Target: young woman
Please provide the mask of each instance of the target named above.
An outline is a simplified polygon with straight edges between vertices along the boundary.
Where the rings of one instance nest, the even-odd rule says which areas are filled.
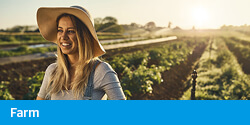
[[[49,8],[39,8],[37,12],[37,21],[39,28],[40,32],[45,39],[49,41],[55,42],[57,45],[57,59],[56,63],[50,64],[46,70],[44,78],[39,92],[36,100],[52,99],[50,100],[78,100],[87,99],[100,100],[102,99],[121,100],[125,99],[125,97],[116,73],[108,63],[101,61],[97,58],[105,53],[105,52],[97,37],[92,18],[87,10],[79,6],[71,6],[73,7]]]

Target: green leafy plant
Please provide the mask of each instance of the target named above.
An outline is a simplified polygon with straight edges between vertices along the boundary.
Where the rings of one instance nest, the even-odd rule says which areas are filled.
[[[32,100],[36,99],[38,93],[40,89],[41,85],[45,72],[39,72],[34,76],[29,78],[28,81],[29,90],[27,94],[25,95],[23,99],[28,100]]]
[[[5,81],[1,81],[0,88],[0,100],[14,100],[14,99],[10,93],[9,92],[8,88],[9,82]]]

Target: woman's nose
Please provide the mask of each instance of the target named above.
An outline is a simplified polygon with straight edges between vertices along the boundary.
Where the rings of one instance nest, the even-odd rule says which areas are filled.
[[[68,37],[67,32],[63,32],[62,37],[64,40],[68,39]]]

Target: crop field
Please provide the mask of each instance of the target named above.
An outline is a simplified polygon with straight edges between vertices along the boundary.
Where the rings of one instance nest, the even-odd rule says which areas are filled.
[[[209,45],[206,49],[201,58],[197,66],[197,71],[199,75],[197,79],[196,95],[196,99],[215,100],[237,100],[242,99],[240,100],[250,99],[250,90],[249,85],[250,81],[248,71],[245,72],[242,70],[244,65],[240,65],[237,61],[237,59],[240,59],[243,53],[241,52],[239,56],[233,54],[233,52],[230,52],[227,45],[231,43],[231,38],[215,38],[210,41]],[[183,95],[182,99],[190,99],[190,91],[188,91]]]
[[[196,86],[195,98],[199,100],[246,100],[250,99],[250,68],[249,64],[250,60],[250,42],[247,37],[249,36],[239,37],[238,33],[214,31],[207,31],[199,32],[188,31],[170,34],[172,35],[176,35],[178,39],[154,44],[150,44],[116,49],[108,50],[106,54],[100,58],[110,64],[117,73],[127,99],[136,100],[189,100],[191,95],[191,88],[192,82],[191,73],[195,70],[197,71],[198,75]],[[0,99],[5,99],[7,100],[14,99],[18,100],[23,99],[35,99],[41,85],[43,78],[44,72],[47,66],[55,61],[55,58],[47,58],[45,59],[0,65]]]

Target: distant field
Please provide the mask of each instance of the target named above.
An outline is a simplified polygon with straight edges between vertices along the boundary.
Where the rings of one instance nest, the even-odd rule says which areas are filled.
[[[18,45],[23,44],[25,45],[35,43],[43,43],[47,42],[47,41],[43,39],[43,37],[39,34],[41,33],[1,33],[0,36],[0,43],[1,47],[3,45]]]
[[[49,43],[49,41],[47,41],[42,37],[40,33],[12,33],[0,32],[0,48],[3,47],[9,47],[23,45],[29,45],[36,44]],[[126,38],[128,37],[121,35],[123,34],[117,33],[97,33],[98,35],[99,40],[116,39]]]

